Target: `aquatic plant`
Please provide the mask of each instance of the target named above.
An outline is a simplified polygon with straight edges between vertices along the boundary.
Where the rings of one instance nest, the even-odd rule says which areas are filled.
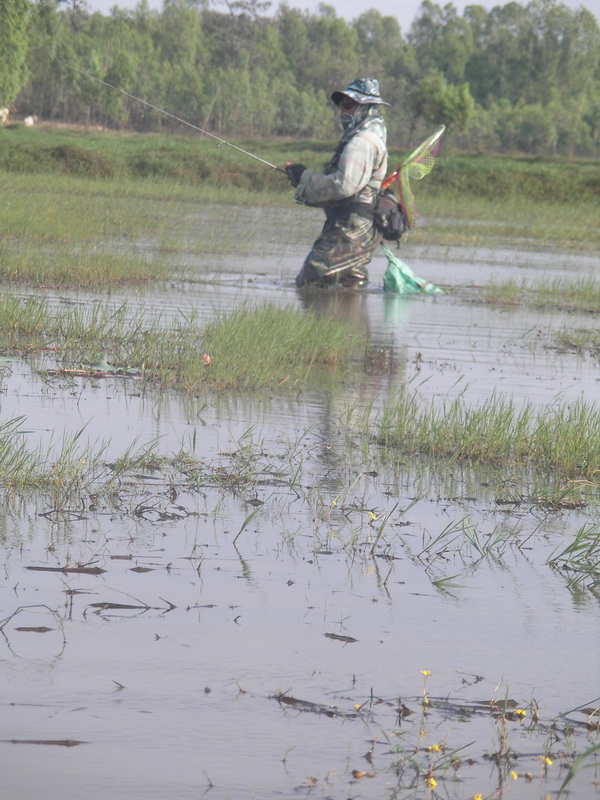
[[[518,281],[513,279],[499,283],[493,282],[486,286],[483,293],[484,300],[489,303],[517,305],[523,305],[538,308],[552,308],[569,311],[596,312],[600,310],[600,284],[593,276],[555,279],[549,281],[538,281],[534,282]],[[569,343],[567,334],[563,346],[577,346],[577,342]],[[588,332],[588,340],[594,342],[594,332]],[[559,333],[557,341],[561,338]]]
[[[268,386],[296,386],[304,382],[317,370],[332,370],[338,374],[348,364],[357,342],[347,321],[307,314],[293,308],[278,308],[270,305],[254,307],[246,305],[215,319],[202,331],[194,314],[181,314],[169,322],[130,310],[126,304],[116,307],[98,304],[88,307],[69,307],[60,315],[43,299],[6,297],[0,300],[0,345],[10,351],[54,353],[64,363],[64,368],[48,373],[66,376],[121,375],[127,377],[141,377],[165,387],[177,388],[192,393],[207,389],[257,389]]]
[[[376,423],[378,444],[387,450],[431,456],[449,461],[503,465],[526,466],[566,476],[595,478],[600,468],[600,408],[582,398],[572,404],[555,405],[537,410],[529,402],[517,409],[513,400],[492,396],[480,406],[467,406],[462,396],[449,403],[432,401],[428,407],[421,408],[416,396],[403,391],[386,405]]]
[[[597,358],[600,354],[600,331],[596,328],[591,329],[585,328],[564,327],[556,332],[550,346],[560,351],[573,351],[580,355],[588,353]]]
[[[552,553],[546,562],[555,569],[567,572],[570,586],[576,586],[584,583],[590,589],[594,590],[600,588],[600,523],[587,523],[580,527],[573,540],[567,546],[559,545]]]
[[[571,765],[559,790],[557,796],[557,800],[565,794],[568,786],[580,771],[585,768],[592,768],[596,766],[595,759],[591,760],[593,756],[600,751],[600,744],[595,744],[588,748],[575,759]]]

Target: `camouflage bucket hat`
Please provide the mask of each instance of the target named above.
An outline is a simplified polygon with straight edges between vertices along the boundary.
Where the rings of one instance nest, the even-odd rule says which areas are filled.
[[[374,104],[390,106],[390,103],[383,101],[380,95],[379,83],[377,79],[372,78],[356,79],[351,82],[346,90],[342,91],[334,91],[330,98],[337,106],[343,98],[347,97],[359,104]]]

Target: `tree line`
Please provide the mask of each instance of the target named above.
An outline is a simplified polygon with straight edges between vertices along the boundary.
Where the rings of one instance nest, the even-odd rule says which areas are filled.
[[[395,18],[370,9],[351,22],[338,17],[333,7],[323,3],[316,14],[301,11],[284,2],[272,14],[269,1],[248,0],[163,0],[162,11],[152,11],[144,0],[132,11],[114,6],[109,14],[91,13],[84,0],[4,0],[0,6],[0,106],[10,106],[16,116],[35,115],[43,120],[152,131],[168,125],[165,116],[87,77],[84,72],[207,130],[227,136],[332,139],[338,134],[336,115],[328,96],[357,76],[378,76],[384,98],[394,106],[387,113],[391,141],[406,144],[442,122],[447,125],[457,146],[484,151],[593,156],[600,154],[600,28],[596,17],[583,7],[573,11],[557,0],[532,0],[525,4],[513,2],[487,10],[480,5],[469,5],[461,16],[451,2],[443,6],[424,0],[410,29],[404,34]]]

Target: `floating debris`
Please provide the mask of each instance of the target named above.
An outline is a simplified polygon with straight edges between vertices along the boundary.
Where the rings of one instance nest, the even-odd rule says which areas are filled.
[[[339,635],[334,633],[325,633],[324,636],[335,640],[342,641],[346,643],[353,643],[359,641],[352,637],[343,635]]]

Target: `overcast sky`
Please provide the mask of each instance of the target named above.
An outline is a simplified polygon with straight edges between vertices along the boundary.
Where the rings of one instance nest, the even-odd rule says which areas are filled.
[[[402,31],[407,32],[420,7],[421,0],[329,0],[326,4],[334,7],[338,16],[350,20],[354,19],[367,10],[375,7],[381,14],[395,16],[399,21]],[[98,11],[107,14],[115,5],[123,9],[134,9],[138,4],[138,0],[87,0],[89,8],[93,11]],[[482,5],[488,9],[506,4],[509,0],[454,0],[454,5],[461,14],[465,6],[473,4]],[[600,0],[561,0],[569,7],[575,9],[582,6],[592,11],[600,18]],[[292,8],[316,12],[322,0],[288,0],[288,5]],[[158,10],[162,10],[162,0],[149,0],[149,7]],[[279,5],[279,0],[275,0],[270,8],[275,11]],[[446,0],[438,0],[438,4],[442,6],[446,4]],[[525,0],[521,4],[527,4]]]

